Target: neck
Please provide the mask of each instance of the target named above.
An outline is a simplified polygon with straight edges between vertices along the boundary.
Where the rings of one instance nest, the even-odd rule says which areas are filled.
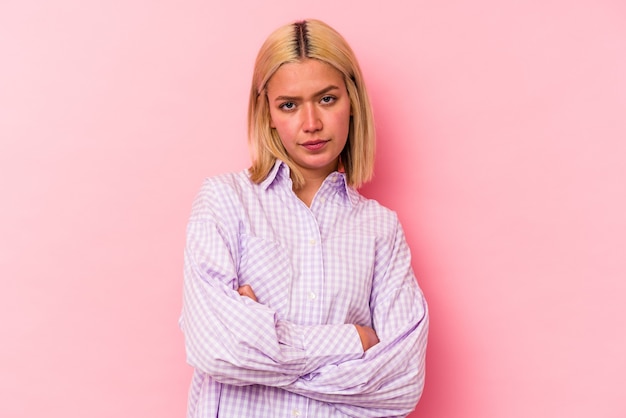
[[[298,198],[299,198],[310,208],[313,199],[320,188],[322,184],[326,178],[330,173],[323,173],[325,174],[311,175],[304,174],[304,185],[296,190],[294,187],[294,192]]]

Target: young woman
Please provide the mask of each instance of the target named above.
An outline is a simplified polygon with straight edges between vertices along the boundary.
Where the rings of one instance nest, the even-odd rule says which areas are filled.
[[[188,418],[231,417],[401,417],[411,413],[422,393],[428,322],[427,306],[411,269],[409,249],[395,213],[360,195],[355,188],[372,178],[375,134],[369,100],[357,60],[343,37],[321,21],[309,20],[286,25],[273,32],[263,45],[256,60],[249,104],[249,138],[253,161],[251,169],[206,180],[194,203],[189,223],[185,256],[184,303],[181,321],[189,364],[195,368],[189,396]]]

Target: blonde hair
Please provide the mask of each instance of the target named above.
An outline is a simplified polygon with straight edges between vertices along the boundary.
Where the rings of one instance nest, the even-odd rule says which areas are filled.
[[[284,161],[290,168],[295,189],[303,186],[305,180],[297,166],[288,155],[275,129],[271,128],[269,106],[266,91],[267,83],[281,65],[309,59],[314,59],[327,63],[342,73],[350,101],[352,115],[350,119],[348,139],[340,157],[349,185],[357,188],[372,178],[373,172],[375,145],[375,130],[371,106],[361,71],[354,53],[343,37],[336,31],[325,23],[318,20],[305,20],[282,26],[270,34],[258,53],[254,69],[248,111],[248,138],[252,159],[250,173],[252,181],[259,183],[265,179],[278,159]]]

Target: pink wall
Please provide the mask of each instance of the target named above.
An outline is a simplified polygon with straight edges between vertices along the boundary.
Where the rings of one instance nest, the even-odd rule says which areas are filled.
[[[432,316],[426,391],[413,417],[450,418],[577,417],[626,417],[626,303],[626,2],[615,0],[508,2],[485,0],[318,2],[238,1],[210,4],[206,1],[4,0],[0,6],[0,276],[1,280],[0,417],[182,417],[191,369],[185,365],[182,338],[176,323],[181,303],[181,269],[185,222],[202,177],[243,168],[248,164],[245,134],[246,96],[255,52],[271,29],[296,18],[319,17],[339,29],[354,46],[369,82],[378,121],[379,150],[376,180],[362,191],[398,211],[414,253],[414,266],[430,302]]]

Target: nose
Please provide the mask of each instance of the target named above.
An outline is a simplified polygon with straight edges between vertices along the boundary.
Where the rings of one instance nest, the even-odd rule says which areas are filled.
[[[317,108],[314,104],[309,104],[305,106],[303,114],[303,131],[309,133],[316,132],[322,129],[322,121],[319,114],[319,110]]]

